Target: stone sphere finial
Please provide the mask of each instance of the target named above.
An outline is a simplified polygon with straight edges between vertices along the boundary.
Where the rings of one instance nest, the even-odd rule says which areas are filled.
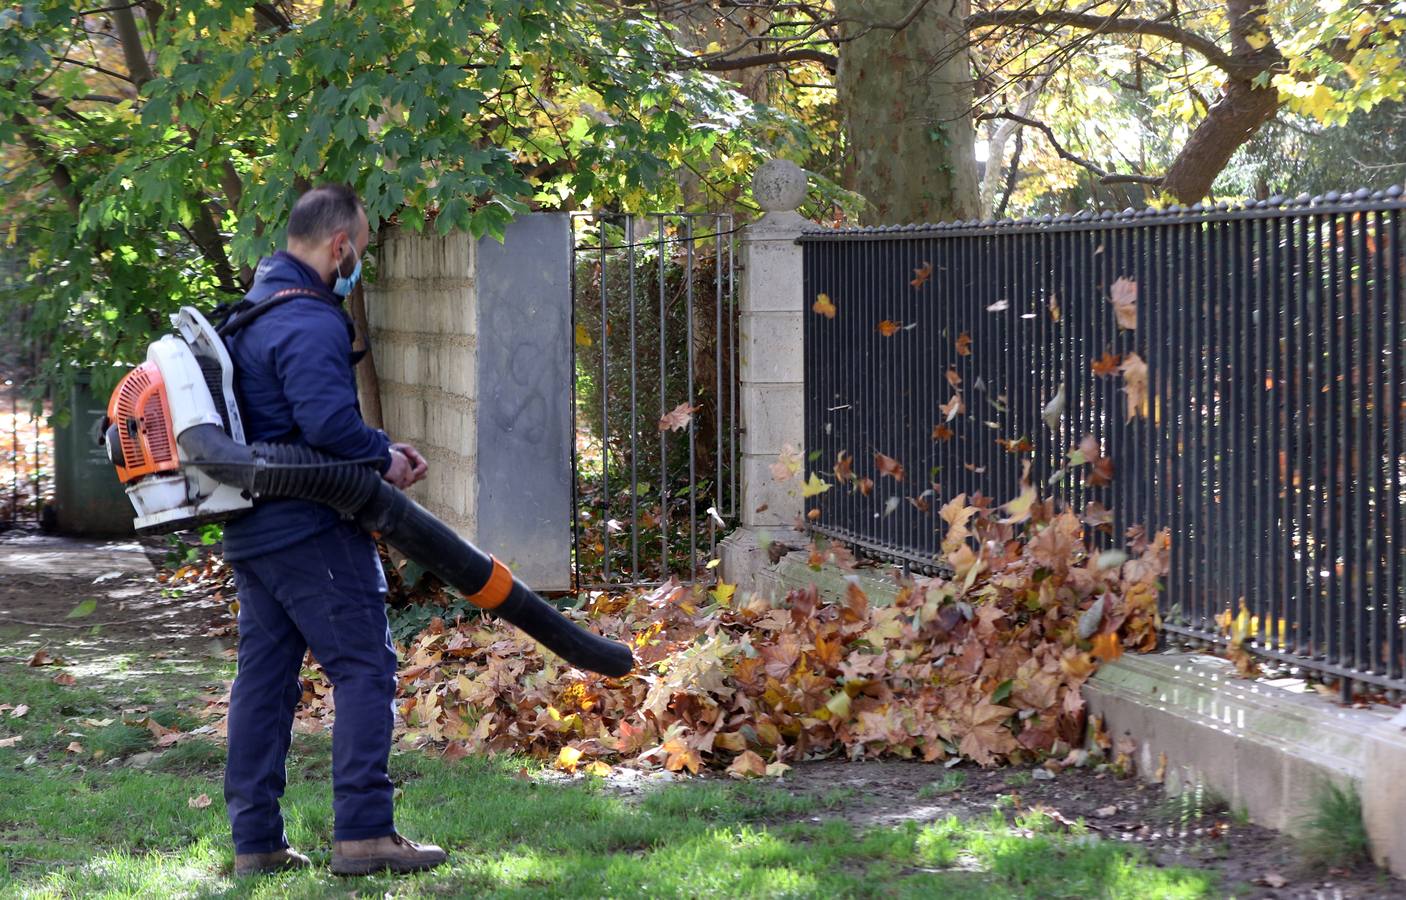
[[[754,199],[765,212],[794,212],[805,199],[808,183],[806,172],[795,163],[785,159],[772,159],[761,165],[754,175],[752,183]]]

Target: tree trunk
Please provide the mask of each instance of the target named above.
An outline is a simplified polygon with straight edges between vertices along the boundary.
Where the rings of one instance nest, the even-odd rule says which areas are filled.
[[[902,29],[878,27],[843,45],[835,83],[845,123],[854,188],[870,202],[862,217],[865,224],[900,224],[976,218],[980,209],[971,115],[972,77],[963,22],[969,10],[968,0],[958,0],[952,4],[930,4]],[[847,35],[859,35],[869,23],[890,24],[901,22],[912,8],[912,0],[836,0],[837,13],[848,20]]]
[[[1257,88],[1247,81],[1235,79],[1228,82],[1221,100],[1214,104],[1206,118],[1196,128],[1168,170],[1160,187],[1183,204],[1193,204],[1202,200],[1208,194],[1215,179],[1226,166],[1234,152],[1251,139],[1261,126],[1274,117],[1279,105],[1278,91],[1273,87]]]
[[[1194,131],[1169,168],[1160,187],[1183,204],[1194,204],[1207,196],[1215,179],[1223,170],[1236,150],[1248,142],[1261,127],[1276,115],[1280,104],[1277,88],[1270,86],[1256,88],[1250,75],[1230,75],[1222,89],[1222,95]],[[1268,72],[1283,59],[1261,20],[1265,6],[1258,0],[1227,0],[1226,11],[1230,26],[1232,57],[1239,62],[1260,66]],[[1264,38],[1257,50],[1249,36],[1258,34]]]
[[[373,428],[384,428],[379,380],[370,339],[363,286],[358,282],[348,299],[349,312],[353,321],[357,338],[354,345],[354,350],[364,350],[365,354],[356,366],[359,400],[363,420]]]

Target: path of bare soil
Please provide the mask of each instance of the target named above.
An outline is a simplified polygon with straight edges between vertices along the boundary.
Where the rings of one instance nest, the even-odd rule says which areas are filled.
[[[983,770],[965,763],[953,768],[900,760],[799,762],[782,780],[769,783],[777,791],[845,798],[816,818],[841,817],[858,826],[892,825],[906,821],[927,822],[953,815],[966,819],[987,817],[998,808],[1010,816],[1038,807],[1059,821],[1085,820],[1096,839],[1141,844],[1157,862],[1217,870],[1229,896],[1268,898],[1406,898],[1406,885],[1371,868],[1309,872],[1300,863],[1293,843],[1279,834],[1254,826],[1208,799],[1182,802],[1168,799],[1159,787],[1103,772],[1071,769],[1051,778],[1042,770],[1008,768]],[[157,576],[167,552],[161,541],[90,541],[13,531],[0,535],[0,670],[25,663],[39,649],[65,658],[75,669],[116,655],[162,661],[169,676],[170,663],[229,658],[227,598],[166,586]],[[625,797],[636,796],[660,783],[681,781],[667,774],[620,771],[606,782]],[[208,688],[209,667],[192,667],[191,696]],[[87,600],[96,600],[92,613],[76,619],[67,616]],[[700,787],[714,779],[691,779]]]

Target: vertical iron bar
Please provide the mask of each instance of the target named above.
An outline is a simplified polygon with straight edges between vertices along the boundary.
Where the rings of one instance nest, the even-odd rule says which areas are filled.
[[[685,215],[683,220],[686,231],[686,244],[687,248],[685,274],[686,294],[687,376],[687,402],[690,408],[695,405],[694,359],[694,284],[695,246],[693,218]],[[688,578],[691,582],[696,575],[698,562],[697,551],[697,517],[696,418],[690,414],[688,430],[689,476],[688,518],[690,543]]]
[[[637,345],[635,225],[635,215],[626,213],[627,264],[629,269],[628,288],[629,316],[630,368],[630,455],[631,481],[630,503],[631,517],[631,568],[630,581],[639,583],[645,580],[640,571],[638,547],[639,531],[638,496],[638,457],[640,444],[637,411]]]
[[[668,411],[667,402],[668,365],[667,360],[667,323],[668,315],[666,295],[667,272],[666,265],[669,243],[667,236],[667,221],[664,214],[658,214],[657,219],[657,230],[659,237],[658,270],[659,298],[659,368],[660,398],[659,417],[661,421]],[[659,429],[660,449],[660,511],[661,547],[660,568],[661,578],[667,581],[674,571],[669,550],[669,507],[672,500],[668,477],[667,430]]]
[[[599,220],[600,254],[601,315],[600,330],[601,354],[601,417],[602,496],[604,507],[599,525],[602,538],[602,582],[610,583],[610,537],[611,501],[609,485],[609,434],[608,411],[609,384],[608,377],[608,316],[607,291],[608,219],[603,215]]]

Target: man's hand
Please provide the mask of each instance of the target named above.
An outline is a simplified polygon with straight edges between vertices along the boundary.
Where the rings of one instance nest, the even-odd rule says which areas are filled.
[[[401,489],[406,489],[424,478],[428,469],[428,463],[412,445],[405,443],[397,443],[390,446],[391,464],[383,475],[383,479]]]

